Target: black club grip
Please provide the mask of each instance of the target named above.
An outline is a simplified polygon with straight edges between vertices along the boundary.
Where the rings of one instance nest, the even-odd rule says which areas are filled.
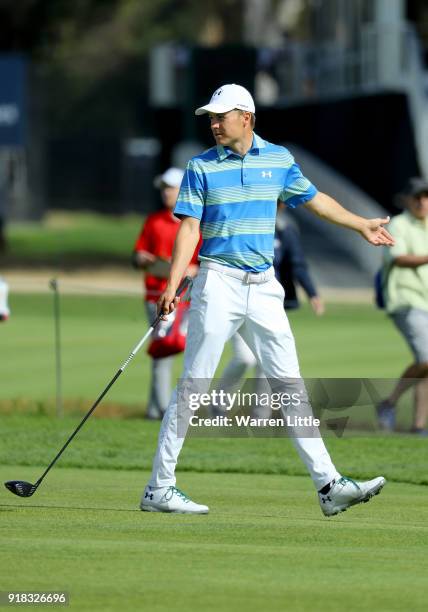
[[[177,289],[176,293],[176,297],[180,297],[181,294],[191,285],[193,281],[192,277],[188,276],[185,276],[180,283],[178,288]]]

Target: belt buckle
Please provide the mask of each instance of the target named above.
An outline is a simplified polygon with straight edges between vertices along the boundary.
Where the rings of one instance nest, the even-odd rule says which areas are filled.
[[[247,284],[259,284],[263,282],[264,282],[264,273],[250,272],[246,272],[245,276],[244,277],[244,283]]]
[[[246,272],[244,277],[243,278],[243,282],[246,284],[261,284],[267,282],[268,278],[266,272]]]

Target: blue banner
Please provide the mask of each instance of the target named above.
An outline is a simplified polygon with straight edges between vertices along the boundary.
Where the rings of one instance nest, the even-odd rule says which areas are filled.
[[[25,146],[27,141],[27,62],[22,56],[11,54],[0,55],[0,147],[9,146]]]

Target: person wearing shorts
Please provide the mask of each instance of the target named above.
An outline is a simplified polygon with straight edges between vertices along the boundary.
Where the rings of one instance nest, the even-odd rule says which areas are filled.
[[[402,195],[405,211],[393,218],[390,225],[390,230],[395,240],[395,245],[385,253],[383,272],[385,280],[385,300],[387,313],[406,341],[413,355],[413,361],[404,371],[391,394],[377,406],[378,420],[380,428],[387,431],[395,429],[395,407],[402,394],[410,388],[414,387],[415,396],[413,422],[411,432],[423,436],[428,434],[426,428],[428,416],[428,181],[417,177],[410,179]]]

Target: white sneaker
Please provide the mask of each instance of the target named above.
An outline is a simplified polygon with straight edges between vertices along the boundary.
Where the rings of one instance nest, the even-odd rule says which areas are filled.
[[[385,477],[378,477],[368,481],[362,482],[358,482],[346,477],[342,477],[335,482],[329,492],[326,494],[319,493],[319,501],[322,511],[325,516],[332,516],[344,511],[355,504],[368,502],[373,496],[379,494],[386,482]]]
[[[210,511],[207,506],[195,503],[180,490],[174,486],[155,488],[146,485],[140,504],[140,509],[144,511],[157,512],[200,514],[206,514]]]

